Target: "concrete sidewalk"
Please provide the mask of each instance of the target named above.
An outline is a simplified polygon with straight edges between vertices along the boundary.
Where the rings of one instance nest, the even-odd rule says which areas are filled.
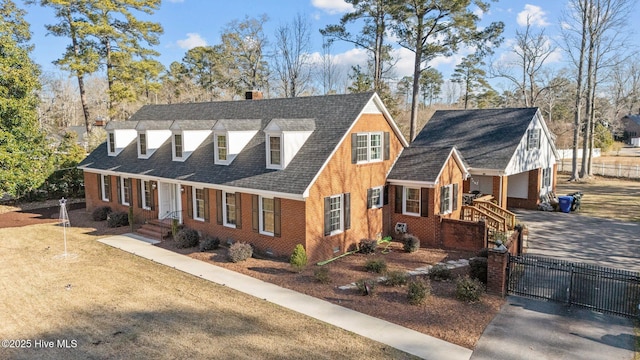
[[[471,358],[472,351],[463,347],[391,323],[306,295],[204,262],[154,246],[140,237],[132,234],[107,237],[98,241],[105,244],[153,261],[225,286],[306,315],[327,323],[387,345],[424,359],[449,359],[454,360]]]

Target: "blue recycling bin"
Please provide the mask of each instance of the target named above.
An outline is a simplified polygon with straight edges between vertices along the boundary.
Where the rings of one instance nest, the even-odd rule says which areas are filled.
[[[571,205],[573,200],[573,196],[558,196],[559,206],[560,210],[565,213],[569,213],[571,209]]]

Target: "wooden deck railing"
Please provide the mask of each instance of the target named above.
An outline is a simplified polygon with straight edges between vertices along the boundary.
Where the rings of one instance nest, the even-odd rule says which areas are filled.
[[[506,232],[506,226],[505,219],[499,216],[497,216],[489,212],[474,206],[470,206],[464,205],[461,212],[461,219],[471,221],[477,222],[483,220],[487,225],[491,229],[497,231]]]
[[[479,199],[474,199],[474,205],[482,209],[486,209],[493,213],[498,215],[502,218],[504,218],[506,228],[510,230],[514,229],[516,222],[516,215],[508,210],[502,208],[490,201],[483,200]]]

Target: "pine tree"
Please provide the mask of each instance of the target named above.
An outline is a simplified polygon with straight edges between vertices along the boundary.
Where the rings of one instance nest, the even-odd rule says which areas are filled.
[[[38,78],[40,71],[38,67],[29,56],[34,46],[29,45],[30,37],[29,25],[24,19],[24,11],[20,9],[10,0],[0,2],[0,195],[8,194],[19,196],[41,185],[49,174],[51,169],[50,151],[48,149],[44,132],[40,128],[37,113],[37,100],[36,92],[40,86]]]

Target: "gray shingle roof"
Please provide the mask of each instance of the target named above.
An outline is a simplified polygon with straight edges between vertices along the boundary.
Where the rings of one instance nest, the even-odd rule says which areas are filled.
[[[171,130],[211,130],[216,123],[216,120],[174,120],[170,127]]]
[[[134,114],[128,121],[154,120],[231,120],[261,119],[261,130],[273,119],[315,119],[315,130],[285,169],[281,170],[266,169],[265,144],[265,134],[259,130],[230,165],[215,165],[213,161],[214,147],[211,136],[197,148],[185,162],[172,162],[171,140],[167,140],[149,159],[138,159],[135,140],[116,157],[107,156],[106,142],[93,151],[79,166],[89,169],[106,170],[165,178],[293,194],[303,194],[332,152],[373,95],[373,93],[322,96],[281,99],[273,99],[162,105],[146,105]]]
[[[443,148],[423,146],[413,146],[404,149],[388,176],[389,180],[397,180],[427,182],[435,182],[446,161],[453,148]]]
[[[273,119],[268,126],[275,125],[283,131],[311,131],[315,130],[315,119]]]
[[[533,119],[538,109],[534,108],[513,108],[509,109],[446,110],[437,110],[418,135],[410,147],[423,146],[442,148],[456,147],[470,167],[475,168],[504,170],[507,166],[522,138],[525,134],[528,126]]]

